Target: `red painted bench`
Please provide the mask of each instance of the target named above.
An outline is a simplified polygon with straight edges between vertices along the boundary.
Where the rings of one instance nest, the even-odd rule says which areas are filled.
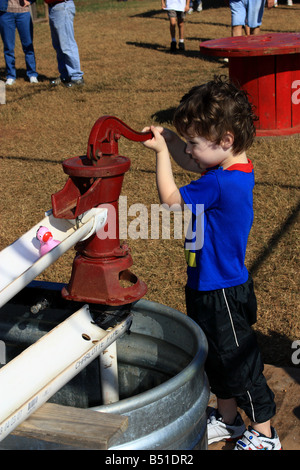
[[[300,33],[274,33],[249,36],[231,37],[207,41],[200,43],[200,53],[205,55],[229,58],[229,77],[249,94],[250,99],[256,109],[256,113],[260,120],[256,123],[257,135],[261,136],[286,135],[300,133]]]

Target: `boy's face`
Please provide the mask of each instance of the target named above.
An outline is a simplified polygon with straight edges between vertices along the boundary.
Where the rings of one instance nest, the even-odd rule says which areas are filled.
[[[198,164],[199,168],[204,170],[221,164],[225,158],[224,151],[221,145],[219,145],[200,136],[193,137],[186,135],[182,137],[184,137],[187,143],[186,149],[186,153],[190,155],[193,160]]]

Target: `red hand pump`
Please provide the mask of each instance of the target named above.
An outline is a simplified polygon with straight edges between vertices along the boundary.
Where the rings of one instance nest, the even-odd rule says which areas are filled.
[[[153,137],[152,132],[141,133],[133,130],[116,117],[110,116],[103,116],[96,121],[91,131],[88,142],[87,155],[68,159],[63,162],[63,170],[69,177],[63,189],[51,196],[54,217],[58,218],[75,219],[85,212],[95,207],[105,207],[108,211],[106,225],[86,240],[80,242],[75,246],[76,254],[73,263],[71,278],[68,285],[61,290],[63,297],[70,300],[116,306],[129,304],[143,297],[147,290],[146,284],[138,279],[129,269],[133,262],[128,246],[124,244],[120,247],[119,232],[118,201],[125,172],[129,170],[130,164],[129,158],[118,155],[118,141],[121,136],[133,141],[142,142]]]

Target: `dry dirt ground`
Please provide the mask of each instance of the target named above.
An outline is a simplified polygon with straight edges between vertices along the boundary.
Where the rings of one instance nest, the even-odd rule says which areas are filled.
[[[187,16],[185,24],[186,52],[172,56],[169,52],[169,27],[166,15],[160,9],[160,0],[130,0],[126,2],[78,0],[75,21],[75,34],[79,47],[82,67],[86,84],[81,89],[50,88],[49,79],[57,76],[57,65],[47,21],[39,21],[34,24],[34,43],[40,84],[32,85],[26,79],[24,57],[18,37],[16,43],[17,82],[6,92],[6,104],[0,108],[0,250],[8,245],[41,219],[45,211],[51,207],[51,195],[62,188],[66,180],[60,163],[67,158],[85,154],[90,131],[95,121],[102,115],[115,115],[137,131],[154,122],[171,127],[172,109],[177,106],[181,97],[193,86],[210,79],[216,74],[228,74],[228,69],[222,60],[199,56],[199,42],[230,35],[230,14],[223,2],[204,1],[204,11]],[[256,177],[254,200],[255,217],[247,252],[247,264],[254,278],[259,308],[259,318],[255,327],[266,364],[292,366],[293,341],[300,339],[299,310],[299,235],[297,221],[299,206],[299,175],[298,166],[300,135],[289,137],[257,138],[248,156],[253,160]],[[134,272],[148,284],[147,299],[163,303],[184,312],[185,262],[182,251],[183,239],[151,239],[150,226],[150,204],[158,204],[155,182],[154,155],[140,144],[121,138],[119,142],[120,153],[131,158],[131,169],[125,176],[121,195],[127,197],[128,214],[122,214],[128,226],[132,222],[136,224],[139,213],[135,211],[129,215],[129,208],[137,203],[146,205],[148,213],[149,228],[146,238],[128,239],[134,261]],[[299,31],[300,5],[297,1],[292,8],[280,4],[279,8],[265,11],[262,32]],[[68,282],[74,253],[72,249],[38,278],[60,282]],[[185,184],[195,175],[186,174],[174,165],[175,178],[179,186]],[[0,63],[0,79],[6,79],[3,54]]]

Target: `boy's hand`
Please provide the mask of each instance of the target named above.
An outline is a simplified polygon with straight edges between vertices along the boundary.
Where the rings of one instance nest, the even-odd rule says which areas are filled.
[[[167,151],[168,152],[166,141],[162,134],[164,130],[164,128],[160,127],[151,126],[149,127],[144,128],[142,132],[147,132],[152,131],[153,135],[153,138],[143,142],[143,145],[148,148],[153,150],[157,153],[159,153],[163,151]]]

